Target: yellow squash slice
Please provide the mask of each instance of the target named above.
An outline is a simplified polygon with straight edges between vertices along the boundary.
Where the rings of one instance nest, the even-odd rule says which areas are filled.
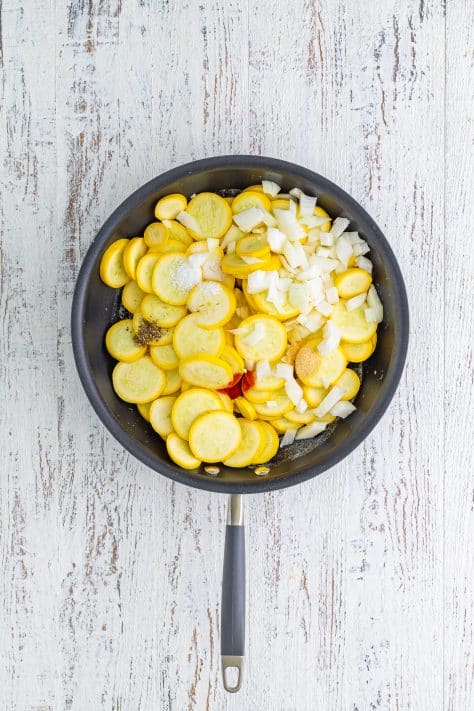
[[[294,422],[292,422],[284,417],[279,417],[281,418],[272,419],[271,425],[279,434],[283,434],[290,429],[294,429],[296,426]]]
[[[232,213],[236,214],[254,207],[258,208],[262,208],[270,212],[271,209],[271,202],[267,196],[261,191],[247,189],[238,194],[234,199],[232,203]]]
[[[189,470],[197,469],[201,463],[192,453],[187,442],[183,440],[175,433],[171,433],[166,440],[166,445],[169,456],[177,465],[184,469]]]
[[[136,281],[132,280],[127,283],[124,287],[122,293],[122,304],[127,310],[133,314],[140,305],[146,293],[141,290]]]
[[[119,239],[114,242],[107,248],[102,257],[100,267],[100,276],[103,282],[108,286],[114,288],[119,288],[123,286],[131,279],[125,270],[123,263],[123,254],[125,249],[129,242],[129,239]]]
[[[340,330],[341,334],[341,339],[350,343],[358,344],[369,340],[376,333],[377,325],[376,323],[367,322],[365,316],[364,307],[362,306],[351,311],[346,311],[345,302],[341,301],[334,305],[330,318]]]
[[[187,200],[185,196],[181,194],[170,194],[160,199],[155,206],[155,215],[158,220],[174,220],[180,212],[186,209],[187,204]]]
[[[272,399],[276,391],[265,391],[257,390],[254,386],[245,391],[244,394],[245,398],[249,400],[249,402],[253,403],[262,404]]]
[[[187,247],[192,244],[193,240],[191,236],[184,226],[175,220],[167,220],[165,219],[162,224],[169,230],[169,236],[170,240],[177,241],[181,242]]]
[[[145,355],[147,349],[146,345],[141,345],[136,341],[133,329],[133,323],[131,319],[124,319],[112,325],[107,332],[105,341],[107,350],[111,356],[117,360],[129,363],[137,360]]]
[[[245,365],[243,359],[233,346],[226,343],[222,352],[219,357],[230,365],[234,374],[243,373],[245,368]],[[232,338],[232,334],[230,334]]]
[[[137,404],[137,408],[141,416],[148,422],[150,422],[150,409],[153,401],[146,403],[139,403]]]
[[[311,409],[307,409],[303,414],[294,409],[285,413],[285,418],[291,422],[297,425],[306,425],[314,422],[316,418],[314,414]]]
[[[184,253],[186,249],[186,245],[182,242],[178,240],[169,239],[166,243],[160,246],[152,247],[149,248],[149,253],[163,254],[172,253]]]
[[[171,422],[178,435],[184,439],[188,439],[191,426],[196,419],[207,412],[216,411],[225,409],[219,394],[213,391],[202,388],[196,388],[192,387],[177,397],[171,412]]]
[[[277,392],[267,401],[261,404],[255,403],[254,406],[256,411],[261,417],[268,418],[278,418],[285,414],[294,408],[293,404],[286,394],[281,392]]]
[[[278,270],[281,266],[281,262],[277,254],[272,254],[262,259],[258,258],[258,262],[249,264],[241,257],[234,253],[226,253],[221,262],[221,268],[224,273],[232,275],[237,278],[245,278],[251,273],[257,270],[270,271]]]
[[[235,347],[244,359],[252,361],[267,360],[271,362],[279,359],[285,352],[287,345],[287,333],[282,323],[272,316],[268,315],[255,315],[247,318],[242,321],[239,327],[239,333],[235,335]]]
[[[232,223],[232,211],[225,199],[215,193],[207,192],[203,192],[192,198],[187,207],[186,211],[195,219],[199,226],[201,234],[199,235],[199,239],[215,238],[220,239],[227,231]]]
[[[342,396],[342,400],[352,400],[357,394],[360,388],[360,379],[356,372],[350,368],[346,368],[338,379],[335,383],[335,385],[342,388],[346,391],[344,396]]]
[[[368,290],[372,282],[372,276],[366,271],[359,268],[350,268],[341,273],[336,275],[334,279],[334,284],[338,291],[340,297],[344,299],[348,299],[363,293]]]
[[[278,451],[279,447],[279,439],[276,431],[272,424],[264,421],[258,422],[263,430],[264,438],[265,436],[264,446],[261,452],[255,456],[252,463],[255,464],[264,464],[272,459]]]
[[[252,403],[245,398],[240,396],[235,399],[233,404],[236,409],[245,419],[250,420],[254,420],[257,418],[257,414],[255,408]]]
[[[303,396],[310,408],[314,408],[318,406],[322,401],[327,394],[327,390],[324,388],[318,388],[305,385],[303,387]]]
[[[174,326],[186,315],[187,311],[185,306],[177,306],[163,302],[160,298],[153,294],[148,294],[143,300],[141,304],[141,311],[144,318],[149,321],[155,322],[159,327],[170,328]]]
[[[154,430],[165,440],[174,430],[171,420],[171,412],[177,397],[169,396],[158,398],[151,403],[149,414],[149,421]]]
[[[229,395],[225,392],[217,391],[217,393],[223,404],[224,409],[228,412],[233,413],[233,402]]]
[[[149,356],[144,356],[131,363],[120,362],[115,366],[112,376],[114,390],[119,397],[126,402],[138,404],[152,401],[161,395],[165,386],[166,379],[163,371],[155,365]]]
[[[295,360],[295,369],[296,373],[304,385],[310,386],[316,388],[326,388],[333,384],[342,374],[347,364],[347,361],[342,350],[337,348],[329,354],[324,356],[318,351],[317,346],[313,347],[308,344],[302,346],[299,350]]]
[[[257,234],[255,235],[247,235],[238,240],[236,244],[236,254],[242,257],[247,256],[247,257],[264,258],[270,254],[270,246],[267,240],[266,234]]]
[[[152,280],[153,273],[155,266],[160,259],[162,255],[154,253],[148,253],[139,260],[136,269],[136,279],[139,287],[145,292],[150,294],[153,293]]]
[[[267,300],[268,291],[266,291],[251,295],[253,298],[254,307],[257,311],[271,315],[282,321],[294,318],[300,313],[299,309],[291,305],[287,298],[287,294],[285,294],[285,299],[279,308],[277,309],[273,303]]]
[[[189,432],[189,445],[194,456],[202,461],[212,463],[226,460],[238,449],[242,439],[242,430],[236,417],[226,411],[213,411],[202,415],[193,422]]]
[[[165,375],[166,381],[165,386],[161,394],[164,396],[173,394],[180,390],[182,381],[178,369],[171,370],[165,371]]]
[[[259,422],[252,422],[245,419],[238,419],[241,430],[241,440],[240,444],[234,453],[223,460],[224,465],[235,468],[242,468],[248,466],[253,463],[258,459],[266,444],[266,435]]]
[[[196,323],[201,327],[209,329],[221,326],[227,323],[231,318],[236,308],[236,299],[233,291],[229,289],[221,283],[217,281],[203,281],[195,286],[189,294],[187,302],[187,307],[190,312],[196,312]]]
[[[256,381],[253,387],[255,391],[267,392],[269,396],[267,399],[271,399],[271,391],[279,390],[284,386],[285,382],[283,378],[273,375],[269,375]]]
[[[247,187],[242,190],[241,192],[250,192],[248,191],[257,192],[263,192],[263,188],[261,183],[259,184],[255,184]],[[236,198],[231,198],[234,199]]]
[[[357,344],[341,341],[340,346],[344,353],[348,361],[356,363],[362,362],[368,359],[373,353],[375,349],[377,341],[377,336],[375,333],[370,340]]]
[[[182,379],[194,386],[208,388],[217,389],[224,388],[229,385],[233,378],[232,368],[227,363],[218,357],[203,354],[199,354],[185,359],[180,362],[179,371]]]
[[[175,329],[173,339],[173,345],[177,355],[181,359],[186,358],[201,353],[217,356],[221,354],[226,344],[224,331],[222,327],[214,328],[203,328],[198,325],[199,314],[189,314],[178,323]]]
[[[155,364],[166,371],[178,369],[179,361],[176,353],[172,345],[168,344],[169,345],[154,346],[150,346],[150,356]]]
[[[136,237],[131,239],[125,248],[123,254],[123,266],[129,277],[132,279],[136,279],[136,270],[139,260],[147,253],[148,249],[147,245],[142,237]]]
[[[152,279],[152,288],[154,293],[167,303],[174,305],[182,305],[186,304],[189,293],[196,283],[196,270],[191,267],[184,254],[178,253],[169,253],[161,256],[155,266]]]
[[[156,251],[168,242],[170,235],[168,227],[159,222],[153,222],[147,226],[144,232],[144,242],[152,251]]]

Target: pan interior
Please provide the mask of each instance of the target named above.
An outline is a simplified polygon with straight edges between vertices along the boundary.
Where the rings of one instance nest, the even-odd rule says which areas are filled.
[[[121,205],[103,227],[89,251],[80,274],[73,307],[73,336],[76,359],[83,384],[99,416],[122,444],[149,466],[163,474],[198,487],[228,491],[242,490],[248,492],[281,487],[312,476],[330,467],[358,445],[378,420],[389,402],[398,381],[405,354],[408,322],[404,288],[394,256],[379,229],[363,209],[341,190],[320,176],[293,165],[270,159],[236,157],[201,161],[163,175],[146,185]],[[302,441],[285,448],[268,465],[271,471],[264,477],[259,477],[250,469],[236,470],[221,466],[217,478],[203,472],[185,472],[170,462],[164,442],[141,417],[135,407],[120,400],[113,392],[111,374],[115,363],[104,347],[104,336],[111,323],[121,318],[120,293],[105,286],[99,278],[100,258],[105,248],[116,239],[143,234],[144,227],[154,219],[153,209],[157,199],[168,193],[179,192],[189,195],[203,191],[237,191],[251,184],[260,182],[263,178],[277,181],[285,192],[296,185],[305,192],[318,195],[318,202],[332,217],[343,216],[351,220],[350,229],[358,231],[371,247],[370,257],[374,266],[374,282],[384,305],[384,321],[379,327],[378,343],[374,355],[359,368],[363,383],[355,402],[357,410],[348,418],[314,439]]]

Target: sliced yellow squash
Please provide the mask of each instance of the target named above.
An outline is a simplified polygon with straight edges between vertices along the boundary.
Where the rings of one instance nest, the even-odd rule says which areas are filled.
[[[324,356],[318,351],[317,347],[312,348],[308,345],[303,345],[299,350],[295,360],[295,369],[296,373],[304,385],[310,386],[316,388],[326,388],[333,384],[341,375],[347,365],[347,361],[342,350],[337,348],[329,354]]]
[[[227,363],[218,357],[203,354],[199,354],[182,360],[180,363],[179,370],[182,379],[193,385],[200,387],[216,389],[224,388],[229,385],[233,378],[232,368]]]
[[[254,406],[256,411],[261,417],[268,418],[278,418],[285,414],[294,408],[293,404],[286,394],[276,392],[269,400],[264,403],[255,403]]]
[[[149,356],[144,356],[131,363],[120,362],[115,366],[112,376],[114,390],[121,399],[127,402],[136,404],[149,402],[160,396],[165,386],[166,379],[163,371],[155,365]]]
[[[129,241],[123,252],[123,265],[125,270],[131,279],[136,279],[136,268],[139,261],[147,252],[148,248],[143,238],[141,237],[135,237]]]
[[[177,465],[184,469],[189,470],[197,469],[202,462],[194,456],[191,451],[187,442],[183,440],[175,433],[171,433],[166,439],[166,445],[169,456]]]
[[[152,427],[163,439],[166,439],[174,430],[171,420],[171,412],[177,397],[169,396],[158,398],[151,403],[149,414],[149,420]]]
[[[172,345],[168,344],[169,345],[154,346],[150,346],[150,356],[155,364],[166,371],[178,369],[179,363],[178,357]]]
[[[375,349],[377,340],[377,336],[375,333],[370,340],[357,344],[341,341],[340,346],[344,353],[348,361],[356,363],[362,362],[368,359],[373,353]]]
[[[224,331],[221,327],[215,328],[203,328],[198,325],[199,314],[189,314],[178,323],[175,329],[173,339],[173,345],[177,355],[181,359],[189,357],[200,353],[204,353],[216,356],[221,354],[226,344]]]
[[[160,222],[153,222],[147,226],[144,232],[144,241],[147,246],[155,251],[157,248],[162,247],[168,242],[170,235],[168,227]]]
[[[230,320],[236,308],[236,299],[234,293],[220,282],[216,281],[203,281],[195,286],[190,292],[187,301],[187,307],[190,312],[195,312],[196,316],[195,323],[201,327],[208,329],[224,325]]]
[[[100,276],[103,282],[108,286],[114,288],[119,288],[123,286],[131,279],[125,270],[123,263],[123,253],[129,242],[129,239],[119,239],[114,242],[107,248],[102,257],[100,267]]]
[[[336,386],[340,387],[345,390],[345,395],[342,396],[342,400],[352,400],[357,394],[360,388],[361,383],[359,377],[355,371],[347,367],[335,383]]]
[[[220,239],[227,231],[232,223],[232,211],[225,199],[215,193],[208,192],[204,192],[196,195],[189,203],[187,207],[186,212],[194,218],[198,224],[201,232],[199,239],[215,238]]]
[[[263,190],[259,191],[255,190],[245,190],[238,194],[234,199],[232,203],[232,213],[236,214],[254,207],[262,208],[270,212],[271,208],[271,202],[267,196],[263,192]]]
[[[153,294],[148,294],[143,300],[141,304],[141,311],[143,316],[146,320],[154,322],[161,327],[170,328],[174,326],[186,315],[187,311],[185,306],[178,306],[166,303],[157,296]]]
[[[175,305],[182,305],[186,304],[189,293],[199,280],[196,276],[196,271],[189,263],[184,254],[178,253],[171,253],[160,256],[154,268],[152,280],[152,288],[154,293],[167,303]]]
[[[255,408],[252,403],[243,397],[239,396],[234,400],[233,404],[236,409],[242,416],[248,420],[254,420],[257,418],[257,414]]]
[[[242,257],[247,256],[247,257],[264,258],[270,254],[270,246],[267,240],[266,234],[251,234],[243,237],[236,242],[236,254]]]
[[[359,268],[350,268],[341,273],[337,274],[334,279],[334,284],[338,291],[340,297],[344,299],[348,299],[363,293],[368,290],[372,282],[372,276],[366,271]]]
[[[239,327],[239,333],[235,335],[235,347],[244,359],[252,361],[267,360],[271,362],[279,359],[285,352],[287,345],[287,332],[282,323],[272,316],[268,315],[255,315],[247,318],[242,321]]]
[[[175,220],[169,220],[165,219],[162,224],[169,230],[169,236],[170,240],[182,242],[186,247],[192,244],[193,239],[185,227]]]
[[[341,332],[341,339],[350,343],[358,344],[370,340],[376,331],[377,327],[376,323],[367,322],[365,315],[365,310],[363,306],[351,311],[347,311],[344,300],[333,305],[333,309],[330,318],[334,322]]]
[[[188,439],[191,426],[198,417],[207,412],[221,410],[225,409],[222,401],[218,393],[204,388],[199,388],[191,387],[177,397],[171,412],[171,422],[176,432],[184,439]]]
[[[214,411],[202,415],[193,422],[189,432],[189,446],[195,457],[206,462],[212,463],[226,460],[235,452],[241,443],[242,437],[241,427],[236,417],[226,411]]]
[[[136,269],[136,280],[140,288],[147,293],[153,293],[152,282],[153,271],[157,262],[161,259],[161,254],[152,253],[148,253],[139,260]]]
[[[133,314],[140,305],[145,295],[145,293],[138,285],[136,281],[132,280],[127,283],[124,287],[122,293],[122,304],[127,310]]]
[[[131,319],[124,319],[114,324],[108,329],[105,341],[107,350],[111,356],[117,360],[130,363],[137,360],[146,354],[147,345],[141,345],[136,341],[133,329],[133,323]]]
[[[251,421],[244,419],[237,420],[241,430],[241,439],[240,443],[232,455],[223,458],[223,463],[227,466],[235,468],[242,468],[248,466],[253,463],[258,459],[266,444],[266,435],[259,422]]]
[[[139,403],[137,404],[137,408],[141,416],[148,422],[150,422],[150,409],[153,401],[146,403]]]
[[[279,439],[276,431],[273,425],[264,421],[258,422],[263,430],[263,433],[265,438],[263,450],[255,456],[252,463],[255,464],[264,464],[272,459],[278,451],[279,447]]]
[[[161,394],[164,396],[173,394],[180,390],[181,386],[181,377],[178,369],[164,371],[166,380],[164,388]]]
[[[155,207],[155,215],[158,220],[174,220],[180,212],[186,209],[187,204],[187,200],[185,196],[181,194],[172,194],[165,196],[158,201]]]

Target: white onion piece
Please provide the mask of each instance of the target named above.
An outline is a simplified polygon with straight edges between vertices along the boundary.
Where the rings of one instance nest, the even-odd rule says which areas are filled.
[[[312,438],[321,433],[325,431],[327,424],[322,422],[314,422],[302,427],[298,432],[295,438],[297,440],[301,440],[308,439]]]
[[[346,229],[349,225],[350,221],[345,218],[338,217],[332,222],[331,232],[337,239]]]
[[[340,330],[332,321],[328,321],[325,325],[323,329],[323,340],[317,345],[319,352],[323,355],[328,355],[334,351],[339,345],[341,338],[341,334]]]
[[[334,416],[344,419],[354,411],[357,409],[351,402],[345,401],[340,401],[331,408],[330,413]]]
[[[352,311],[358,308],[363,305],[366,299],[366,293],[365,293],[354,296],[346,301],[346,311]]]
[[[265,209],[261,208],[262,218],[264,224],[270,227],[274,227],[277,225],[277,221],[273,215]]]
[[[278,290],[283,292],[285,293],[289,291],[291,284],[292,286],[293,281],[291,278],[287,277],[279,277],[277,288]]]
[[[307,269],[309,265],[307,256],[300,242],[295,242],[293,246],[297,255],[298,261],[298,265],[303,269]]]
[[[210,255],[206,252],[202,253],[196,253],[190,254],[187,258],[188,263],[194,268],[197,267],[201,268],[204,263],[205,263],[209,256]]]
[[[257,362],[256,367],[256,377],[257,381],[261,381],[265,378],[271,375],[271,367],[268,360],[262,360]]]
[[[276,377],[281,377],[286,381],[294,378],[293,366],[288,364],[277,363],[274,370]]]
[[[264,291],[268,288],[268,272],[261,270],[257,270],[248,274],[247,285],[247,290],[249,294],[255,294],[260,293]]]
[[[294,441],[297,433],[298,432],[297,428],[289,428],[284,434],[280,442],[280,448],[291,445]]]
[[[346,268],[350,259],[353,253],[353,248],[351,243],[343,235],[336,240],[335,249],[337,257]]]
[[[294,241],[306,236],[306,233],[304,229],[298,222],[295,215],[289,210],[284,210],[275,208],[274,211],[275,217],[278,223],[279,228],[290,240]]]
[[[325,247],[330,247],[334,246],[334,236],[329,232],[327,233],[321,232],[319,240],[321,245]]]
[[[295,269],[299,266],[299,257],[294,245],[287,239],[283,248],[283,254],[290,268]]]
[[[233,215],[233,220],[239,229],[240,229],[244,232],[250,232],[254,228],[261,224],[263,220],[262,210],[256,207],[252,207],[237,214]]]
[[[251,265],[262,263],[266,260],[249,256],[241,256],[241,258],[246,264]]]
[[[365,318],[368,323],[380,323],[383,319],[383,310],[378,307],[369,307],[364,310]]]
[[[270,247],[273,252],[277,253],[281,253],[286,240],[286,235],[282,231],[278,229],[273,227],[269,227],[267,233],[267,240]]]
[[[332,286],[330,288],[326,289],[325,296],[328,303],[333,304],[338,303],[339,299],[339,294],[336,287]]]
[[[185,227],[196,233],[197,235],[202,236],[201,229],[196,219],[191,215],[185,211],[181,211],[176,217],[176,220]]]
[[[335,253],[332,247],[325,247],[321,246],[317,248],[316,253],[318,256],[327,258],[331,258],[335,256]]]
[[[301,193],[299,198],[300,216],[312,216],[316,205],[316,197],[312,197],[305,194]]]
[[[207,238],[207,246],[209,251],[212,251],[219,246],[219,239],[213,238]]]
[[[332,312],[333,308],[327,301],[323,300],[316,305],[316,310],[321,314],[326,317],[329,317]]]
[[[264,193],[273,197],[280,193],[281,188],[276,182],[268,180],[262,180],[262,189]]]
[[[363,240],[361,240],[361,242],[354,245],[353,248],[353,253],[356,257],[359,256],[363,255],[369,252],[370,248],[367,243]]]
[[[304,225],[311,229],[318,228],[327,222],[328,218],[319,216],[317,215],[310,214],[300,217],[299,222]]]
[[[227,245],[226,253],[229,254],[235,253],[236,243],[235,241],[231,242]]]
[[[308,409],[308,405],[304,397],[302,397],[297,405],[296,404],[295,410],[301,414],[303,414]]]
[[[345,236],[353,245],[359,243],[363,242],[362,241],[357,231],[353,231],[355,232],[345,232]]]
[[[314,409],[315,415],[320,418],[324,417],[341,399],[344,395],[346,391],[342,388],[338,386],[334,386],[328,393],[317,408]]]
[[[298,199],[299,199],[303,192],[302,190],[296,187],[294,187],[289,191],[289,195]]]
[[[294,378],[285,381],[285,390],[288,397],[295,406],[297,405],[303,396],[303,390]]]
[[[355,262],[356,266],[362,269],[363,269],[369,273],[372,274],[373,268],[372,262],[367,258],[361,255],[356,258]]]
[[[254,368],[254,361],[248,359],[244,359],[246,371],[252,371]]]
[[[264,325],[260,322],[256,321],[254,325],[253,329],[248,335],[243,338],[244,342],[250,346],[254,346],[256,345],[265,338],[266,332]]]

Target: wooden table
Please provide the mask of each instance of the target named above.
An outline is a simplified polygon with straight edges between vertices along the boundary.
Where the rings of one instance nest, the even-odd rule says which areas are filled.
[[[464,711],[473,708],[472,346],[473,280],[472,103],[468,85],[474,6],[462,0],[380,0],[363,3],[335,0],[251,3],[247,0],[56,2],[49,0],[2,0],[1,7],[1,204],[2,250],[0,588],[0,706],[2,710],[146,711],[221,710],[256,711],[383,710]],[[347,189],[373,215],[387,235],[403,268],[411,305],[411,346],[401,387],[383,421],[360,448],[335,469],[298,488],[247,499],[249,588],[248,669],[243,690],[234,697],[221,688],[219,656],[219,601],[226,499],[173,484],[138,464],[118,446],[96,418],[80,386],[73,362],[69,324],[72,291],[81,260],[101,223],[130,192],[165,169],[196,158],[227,153],[252,153],[280,157],[311,167]]]

